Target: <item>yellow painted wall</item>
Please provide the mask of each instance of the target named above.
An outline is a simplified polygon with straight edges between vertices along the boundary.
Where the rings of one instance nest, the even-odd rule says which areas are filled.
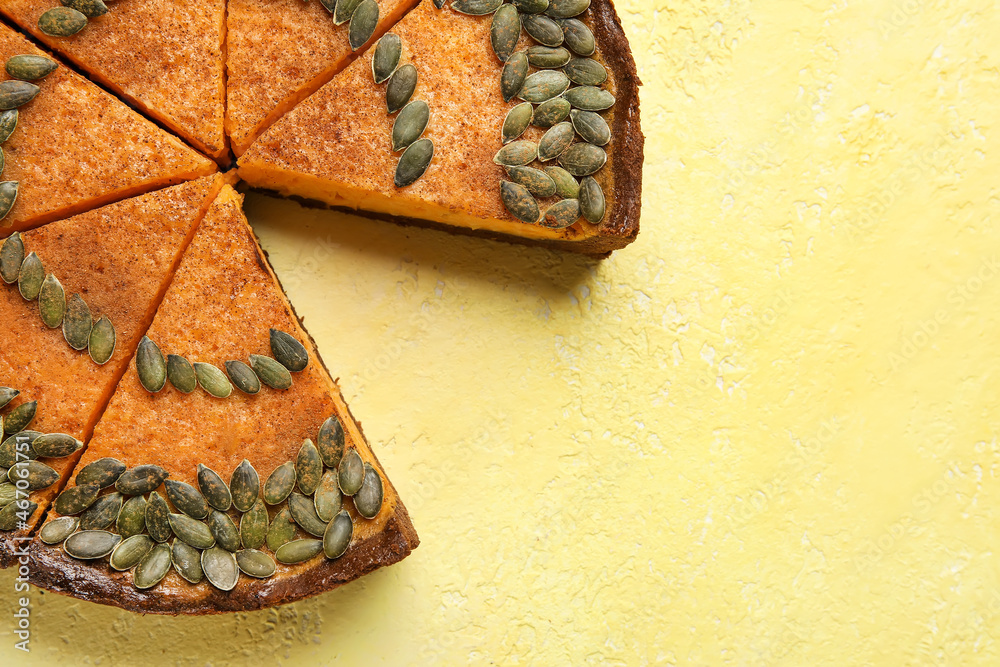
[[[34,591],[33,653],[14,655],[9,620],[12,573],[0,572],[0,661],[26,665],[461,664],[731,664],[736,665],[999,664],[1000,563],[996,554],[1000,500],[1000,189],[1000,13],[990,0],[620,1],[619,6],[644,82],[642,112],[647,141],[642,229],[638,242],[604,262],[365,221],[251,195],[246,205],[272,260],[412,514],[423,543],[407,561],[316,599],[261,613],[198,619],[143,617]]]

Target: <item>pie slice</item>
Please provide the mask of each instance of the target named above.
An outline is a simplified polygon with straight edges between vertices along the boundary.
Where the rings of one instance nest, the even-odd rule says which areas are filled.
[[[300,0],[229,0],[227,45],[228,89],[226,128],[234,151],[238,157],[265,128],[329,80],[354,57],[348,41],[348,23],[334,25],[331,14],[320,1],[304,2]],[[370,44],[420,0],[378,0],[379,21]]]
[[[180,0],[132,0],[110,4],[108,13],[91,20],[81,32],[69,37],[46,36],[38,27],[39,16],[57,4],[50,0],[0,0],[0,12],[59,54],[72,62],[100,84],[111,90],[212,158],[224,159],[228,153],[224,131],[225,87],[225,0],[186,2]]]
[[[430,107],[430,121],[422,136],[433,143],[433,158],[424,175],[410,185],[397,187],[394,176],[401,157],[389,149],[394,120],[399,116],[387,114],[387,85],[373,82],[373,48],[272,126],[239,158],[239,176],[250,185],[385,219],[601,255],[632,242],[638,232],[643,137],[639,129],[637,79],[634,63],[614,8],[608,0],[595,0],[580,17],[596,38],[593,69],[608,71],[602,88],[616,98],[613,106],[601,114],[610,130],[606,164],[593,176],[605,194],[606,210],[597,225],[580,218],[567,227],[559,228],[516,220],[501,199],[501,181],[509,178],[493,159],[503,145],[500,131],[507,114],[520,100],[504,101],[500,85],[502,65],[491,47],[491,16],[468,16],[425,0],[390,31],[401,39],[403,54],[400,61],[416,67],[417,82],[411,100],[424,100]],[[531,125],[520,139],[538,142],[545,130]],[[522,31],[517,49],[524,50],[536,45]],[[531,165],[540,170],[563,161],[559,159]],[[540,202],[542,212],[555,198]],[[547,17],[534,19],[553,26]],[[551,68],[545,76],[560,76]]]
[[[19,182],[18,198],[7,216],[0,221],[0,235],[61,219],[125,198],[213,173],[217,169],[216,164],[190,148],[67,67],[61,66],[37,83],[41,89],[32,101],[18,109],[18,124],[12,135],[3,144],[5,159],[1,180]],[[12,30],[0,24],[0,58],[4,61],[18,54],[46,55]]]
[[[61,283],[67,299],[79,293],[91,311],[92,322],[108,317],[115,330],[116,345],[109,361],[99,366],[85,349],[79,352],[68,345],[61,328],[49,328],[41,319],[37,300],[28,302],[20,295],[18,284],[0,284],[0,317],[13,344],[0,346],[0,385],[21,391],[4,410],[6,417],[21,404],[37,401],[35,416],[27,428],[38,432],[67,434],[85,443],[126,368],[143,332],[147,329],[185,248],[226,177],[217,174],[112,204],[20,235],[26,254],[34,253],[41,259],[45,272],[53,274]],[[59,473],[61,482],[30,494],[38,508],[29,524],[38,522],[52,498],[68,477],[81,452],[62,458],[39,460]],[[10,533],[0,533],[0,565],[10,560]]]
[[[241,197],[226,185],[203,220],[146,335],[168,358],[170,380],[154,381],[155,394],[147,390],[149,364],[151,343],[144,343],[117,388],[79,465],[85,466],[106,458],[115,458],[130,469],[114,485],[126,495],[151,491],[161,478],[149,475],[150,484],[139,489],[124,481],[138,465],[157,466],[170,475],[157,493],[173,504],[169,531],[150,519],[150,507],[160,502],[148,493],[144,525],[150,536],[169,544],[176,567],[166,570],[168,558],[149,552],[132,571],[115,571],[106,560],[77,560],[67,554],[87,555],[68,540],[62,548],[33,541],[32,582],[51,590],[136,611],[197,614],[256,609],[287,602],[322,592],[405,557],[419,543],[406,511],[385,475],[282,291],[240,209]],[[341,425],[342,462],[328,469],[344,485],[344,468],[365,469],[365,484],[378,483],[384,491],[380,505],[365,504],[361,491],[352,498],[335,493],[343,512],[335,521],[353,522],[353,537],[347,550],[333,560],[315,551],[316,541],[304,532],[312,525],[295,512],[306,498],[308,509],[320,505],[305,487],[308,479],[317,480],[320,473],[299,473],[300,450],[335,440],[319,438],[321,426],[332,418]],[[243,526],[253,516],[252,525],[281,526],[299,534],[284,536],[311,556],[295,565],[276,564],[276,571],[260,580],[242,574],[231,579],[234,550],[248,548]],[[290,388],[274,389],[266,384],[270,373],[262,365],[255,374],[239,374],[225,363],[272,355],[271,330],[281,331],[300,342],[309,362],[302,371],[284,374],[292,379]],[[225,375],[198,367],[201,387],[186,386],[179,358],[228,370],[235,385],[251,388],[235,380],[259,376],[265,384],[252,394],[230,387]],[[268,505],[258,498],[258,490],[272,489],[266,482],[281,465],[296,467],[297,486],[293,496],[269,495]],[[234,544],[222,538],[233,531],[213,533],[205,543],[207,499],[218,509],[207,521],[232,522],[241,532]],[[253,557],[273,567],[283,550],[260,545],[259,530]],[[197,475],[200,463],[218,474],[210,494]],[[207,559],[225,574],[224,581],[212,579]],[[247,485],[249,465],[256,472],[260,485]],[[298,528],[284,518],[289,509]],[[357,508],[365,508],[371,519],[362,518]],[[228,483],[232,506],[223,492]],[[222,492],[223,505],[212,499]],[[49,523],[62,519],[52,512]],[[138,546],[152,546],[145,537]]]

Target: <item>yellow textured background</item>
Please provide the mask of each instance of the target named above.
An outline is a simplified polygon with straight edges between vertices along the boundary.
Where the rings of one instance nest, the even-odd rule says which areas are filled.
[[[1000,14],[991,0],[944,1],[644,2],[618,2],[643,81],[642,116],[647,139],[642,230],[638,242],[604,262],[370,222],[251,195],[246,205],[274,265],[412,514],[423,543],[408,560],[316,599],[260,613],[194,619],[139,616],[34,591],[33,651],[27,658],[11,650],[12,572],[0,573],[0,656],[26,665],[453,664],[996,664],[1000,657],[1000,564],[995,553],[1000,502],[998,422],[1000,327],[1000,136]]]

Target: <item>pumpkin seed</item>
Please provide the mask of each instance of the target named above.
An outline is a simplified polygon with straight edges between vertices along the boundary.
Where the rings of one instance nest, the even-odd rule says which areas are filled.
[[[534,195],[540,197],[548,197],[555,194],[556,188],[554,181],[544,172],[538,169],[527,167],[508,167],[507,172],[512,182],[516,183],[525,187]]]
[[[307,438],[303,442],[297,455],[295,465],[295,471],[299,489],[305,495],[311,495],[319,485],[323,470],[323,463],[318,450],[311,440]]]
[[[31,446],[34,451],[39,457],[54,458],[60,458],[65,457],[79,450],[83,445],[83,443],[70,435],[58,433],[42,434],[32,442]]]
[[[61,543],[70,535],[75,532],[79,524],[79,519],[71,516],[61,516],[53,519],[47,522],[42,528],[39,533],[39,538],[44,544],[52,545]]]
[[[555,125],[548,129],[539,141],[538,148],[538,158],[542,161],[548,161],[559,157],[570,145],[575,135],[574,128],[570,122],[563,122]]]
[[[240,539],[244,548],[249,549],[258,549],[265,543],[268,530],[268,514],[264,501],[258,500],[250,511],[246,513],[241,517],[240,526]]]
[[[336,2],[333,19],[335,25],[341,25],[350,20],[361,0],[336,0]]]
[[[575,199],[564,199],[550,206],[544,213],[539,224],[545,227],[555,229],[560,229],[568,227],[575,223],[580,218],[580,202]]]
[[[1,174],[5,165],[5,158],[4,153],[2,149],[0,149],[0,172]]]
[[[314,507],[317,515],[323,522],[330,522],[342,506],[342,494],[339,487],[338,470],[327,470],[323,475],[321,481],[314,494]]]
[[[256,503],[259,493],[259,476],[248,460],[244,459],[233,472],[229,485],[233,504],[239,511],[246,512]]]
[[[56,7],[43,12],[38,21],[38,26],[41,32],[50,36],[67,37],[75,34],[82,30],[87,24],[87,17],[78,11],[67,7]]]
[[[536,41],[540,44],[550,47],[557,47],[561,45],[563,41],[563,33],[561,27],[550,17],[537,14],[526,14],[522,19],[522,24],[526,32]]]
[[[145,514],[147,503],[145,497],[140,495],[131,497],[124,503],[120,512],[116,524],[117,533],[126,538],[137,535],[143,531],[145,527]]]
[[[119,571],[126,571],[137,565],[154,547],[154,541],[146,535],[134,535],[124,539],[115,547],[110,556],[109,562],[112,568]]]
[[[21,431],[8,437],[0,445],[0,467],[10,468],[19,460],[32,460],[38,457],[31,447],[33,440],[42,434],[35,431]]]
[[[388,114],[392,114],[403,108],[414,93],[417,81],[417,71],[414,65],[408,63],[400,67],[389,77],[386,89],[386,101]]]
[[[525,187],[508,181],[501,181],[501,199],[505,207],[515,218],[523,222],[530,223],[537,222],[539,215],[539,208],[536,200]]]
[[[327,526],[326,522],[323,522],[317,514],[312,500],[294,491],[289,497],[288,502],[288,506],[292,518],[298,526],[308,533],[318,537],[322,536]]]
[[[338,468],[338,481],[340,489],[345,495],[352,496],[360,489],[364,480],[364,463],[357,451],[351,448],[345,455]]]
[[[199,362],[195,362],[193,366],[200,386],[210,395],[217,398],[226,398],[231,395],[232,390],[232,386],[225,374],[218,368],[211,364]]]
[[[269,476],[265,483],[263,491],[263,495],[265,502],[271,505],[276,505],[284,501],[294,488],[296,480],[295,468],[295,464],[289,461],[275,468]]]
[[[292,379],[288,369],[275,360],[269,357],[261,355],[250,355],[249,358],[251,368],[265,385],[278,390],[286,390],[292,386]]]
[[[335,12],[337,2],[334,0],[320,0],[320,4],[331,13]]]
[[[308,560],[314,557],[323,551],[323,541],[315,539],[298,539],[284,544],[277,549],[275,553],[276,560],[284,564],[297,564]]]
[[[44,279],[44,268],[40,259],[35,252],[31,252],[24,260],[20,268],[18,279],[18,286],[21,297],[28,301],[31,301],[37,298]]]
[[[544,12],[548,8],[549,0],[513,0],[513,5],[523,14],[535,14]]]
[[[588,143],[575,143],[562,153],[559,158],[560,165],[575,176],[586,176],[595,173],[606,163],[607,155],[603,149]]]
[[[94,18],[107,14],[108,8],[102,0],[61,0],[61,5],[74,9],[78,11],[88,18]]]
[[[442,9],[446,1],[447,0],[433,0],[434,4],[437,9]]]
[[[170,513],[168,519],[170,528],[178,538],[195,548],[206,549],[213,547],[216,543],[216,539],[209,527],[204,523],[182,514]]]
[[[104,530],[117,520],[122,507],[123,496],[117,492],[112,492],[98,498],[80,517],[80,529],[85,530]]]
[[[45,278],[40,288],[38,299],[39,313],[44,324],[49,328],[55,328],[61,325],[66,308],[65,291],[58,279],[50,272]]]
[[[544,171],[552,179],[556,186],[556,194],[563,199],[577,199],[579,192],[579,184],[573,176],[567,171],[561,167],[553,166],[545,167]]]
[[[361,487],[353,498],[355,507],[362,516],[368,519],[374,518],[379,512],[383,503],[383,485],[381,477],[372,465],[365,463],[364,468],[364,478]]]
[[[566,46],[572,51],[578,55],[583,56],[592,56],[596,51],[596,41],[592,32],[588,26],[578,19],[572,18],[559,21],[563,33]]]
[[[201,567],[201,552],[180,540],[176,539],[172,542],[171,553],[173,566],[175,570],[185,580],[195,584],[199,583],[203,577],[203,571]]]
[[[353,521],[347,511],[342,510],[330,523],[324,535],[322,544],[325,555],[328,559],[335,559],[343,555],[348,550],[353,533]]]
[[[545,69],[562,67],[568,63],[571,57],[569,51],[562,47],[531,46],[527,49],[526,53],[530,64],[535,67]]]
[[[209,504],[216,509],[225,512],[232,506],[232,498],[228,487],[225,482],[217,472],[199,463],[197,470],[197,477],[199,488]]]
[[[522,102],[511,109],[506,116],[502,127],[501,134],[502,143],[507,144],[521,136],[527,128],[531,121],[533,113],[533,107],[530,103]]]
[[[593,224],[599,224],[605,215],[605,197],[601,187],[594,178],[588,176],[581,181],[580,190],[580,202],[581,212],[585,219]]]
[[[0,484],[0,508],[5,507],[17,499],[17,488],[14,483],[6,482]]]
[[[607,71],[600,63],[590,58],[574,58],[567,63],[564,70],[570,80],[574,83],[585,86],[597,86],[603,83],[607,80]]]
[[[434,154],[434,144],[430,139],[424,138],[416,141],[406,148],[399,160],[394,177],[394,184],[398,189],[410,185],[423,176],[429,166]]]
[[[266,539],[267,546],[272,552],[276,552],[278,548],[292,540],[295,536],[295,525],[292,519],[289,509],[285,507],[271,520]]]
[[[270,346],[275,359],[292,372],[300,372],[308,366],[309,358],[306,348],[293,336],[285,332],[270,328]]]
[[[30,501],[25,502],[22,500],[9,503],[0,510],[0,531],[9,531],[18,529],[29,522],[34,513],[37,508],[37,503]]]
[[[532,74],[526,78],[523,86],[518,94],[519,98],[529,102],[539,104],[560,95],[566,91],[570,83],[568,78],[561,70],[542,70]]]
[[[210,514],[207,520],[208,527],[216,541],[216,544],[226,550],[235,552],[240,546],[240,531],[231,517],[227,514],[214,509]]]
[[[588,111],[583,111],[574,109],[570,114],[571,121],[576,132],[587,142],[599,146],[603,146],[610,142],[611,136],[611,132],[607,123],[602,116],[596,113]]]
[[[5,67],[6,71],[12,78],[27,81],[34,81],[43,78],[59,67],[56,62],[49,58],[43,56],[28,54],[14,56],[7,60]]]
[[[338,417],[334,415],[324,421],[319,430],[317,441],[317,446],[323,459],[324,464],[329,467],[336,467],[342,458],[345,445],[345,435],[343,427]]]
[[[17,281],[18,277],[24,257],[24,246],[23,241],[19,232],[15,232],[5,240],[0,248],[0,277],[6,284],[11,284]]]
[[[400,111],[393,124],[392,131],[392,152],[403,150],[419,138],[426,128],[429,120],[429,106],[423,100],[415,100],[410,102]]]
[[[147,336],[143,336],[136,351],[135,365],[140,382],[147,391],[154,393],[159,392],[166,383],[166,363],[163,355],[156,343]]]
[[[150,536],[157,542],[164,542],[168,540],[172,534],[172,532],[169,522],[169,507],[166,501],[159,493],[155,491],[151,493],[147,502],[145,513],[145,520],[146,528]]]
[[[167,497],[177,510],[195,519],[203,519],[209,515],[209,504],[203,495],[192,485],[176,480],[167,479],[164,483]]]
[[[126,470],[126,466],[121,462],[114,458],[106,457],[97,460],[83,467],[76,475],[75,481],[76,485],[95,484],[100,488],[104,488],[115,484],[118,479]]]
[[[63,546],[64,550],[69,556],[81,560],[89,560],[102,558],[110,554],[121,540],[120,536],[110,532],[101,530],[87,530],[73,533],[66,538]]]
[[[464,14],[476,16],[487,15],[497,11],[501,5],[503,0],[453,0],[451,7],[454,11]]]
[[[491,23],[491,43],[494,53],[501,62],[505,62],[515,50],[520,36],[521,28],[521,23],[518,11],[514,6],[505,4],[500,6],[493,15]]]
[[[9,387],[4,387],[0,386],[0,410],[4,407],[20,393],[20,391]],[[1,428],[0,432],[2,432]]]
[[[380,38],[376,44],[372,61],[372,70],[374,82],[380,84],[386,81],[398,67],[402,49],[402,42],[398,35],[391,33],[387,33]]]
[[[237,552],[236,557],[237,563],[241,571],[250,576],[257,578],[266,578],[272,576],[276,570],[276,566],[274,560],[265,553],[256,549],[251,549],[247,548]]]
[[[528,74],[529,64],[526,54],[522,50],[512,54],[506,61],[502,69],[500,84],[502,96],[504,102],[509,102],[517,96],[521,90]]]
[[[192,365],[187,359],[182,356],[174,354],[169,354],[166,361],[167,365],[167,376],[173,386],[179,391],[185,394],[189,394],[197,387],[198,381],[197,373]]]
[[[214,547],[201,552],[201,567],[207,580],[215,587],[224,591],[232,590],[238,581],[239,573],[236,559],[234,554],[219,547]]]
[[[376,0],[362,0],[351,15],[349,27],[349,41],[352,51],[356,51],[371,39],[377,27],[379,16],[379,7]]]
[[[95,323],[90,335],[89,344],[89,353],[92,360],[99,365],[103,365],[109,361],[113,355],[116,347],[116,334],[114,326],[107,317],[103,316]]]
[[[144,556],[135,568],[133,575],[133,583],[139,590],[148,589],[157,585],[166,575],[170,571],[172,558],[170,546],[164,544],[157,544]]]
[[[0,183],[0,220],[6,217],[15,204],[17,198],[19,185],[18,181],[4,181]]]
[[[574,107],[582,110],[591,111],[601,111],[610,108],[615,102],[614,96],[606,90],[591,86],[579,86],[566,91],[563,95],[570,103]]]
[[[8,482],[8,477],[7,475],[8,471],[8,467],[0,467],[0,483]]]
[[[16,109],[0,112],[0,143],[5,142],[13,133],[17,126],[19,114]]]
[[[550,16],[558,18],[569,18],[577,16],[586,11],[590,5],[590,0],[549,0],[549,5],[545,13]]]
[[[23,81],[15,80],[0,81],[0,109],[6,110],[18,108],[29,102],[36,96],[40,89],[37,85]]]
[[[92,315],[89,307],[79,293],[74,293],[67,302],[62,327],[64,338],[71,348],[82,351],[88,347],[93,323]]]
[[[519,140],[508,144],[502,147],[495,155],[493,161],[497,164],[503,166],[520,166],[525,165],[535,160],[538,155],[537,145],[533,142],[525,140]]]
[[[142,464],[125,471],[115,482],[116,490],[126,496],[131,496],[145,494],[153,491],[159,487],[169,475],[167,471],[158,465],[150,464]]]
[[[30,460],[28,461],[20,461],[11,466],[8,472],[8,476],[17,479],[26,480],[30,491],[33,491],[47,488],[58,481],[59,475],[56,471],[49,466],[36,460]]]

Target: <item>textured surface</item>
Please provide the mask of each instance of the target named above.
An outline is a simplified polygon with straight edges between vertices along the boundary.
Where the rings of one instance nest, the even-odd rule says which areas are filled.
[[[328,595],[273,611],[208,619],[145,618],[33,592],[33,653],[16,664],[155,662],[174,665],[467,664],[995,665],[1000,659],[1000,571],[996,559],[998,485],[997,350],[1000,305],[997,98],[1000,19],[993,2],[623,2],[617,3],[639,65],[647,146],[642,231],[637,242],[603,262],[358,220],[255,197],[246,203],[279,274],[414,518],[423,543],[411,558]],[[11,657],[10,597],[0,600],[0,653]],[[14,573],[0,572],[0,590],[12,590]]]

